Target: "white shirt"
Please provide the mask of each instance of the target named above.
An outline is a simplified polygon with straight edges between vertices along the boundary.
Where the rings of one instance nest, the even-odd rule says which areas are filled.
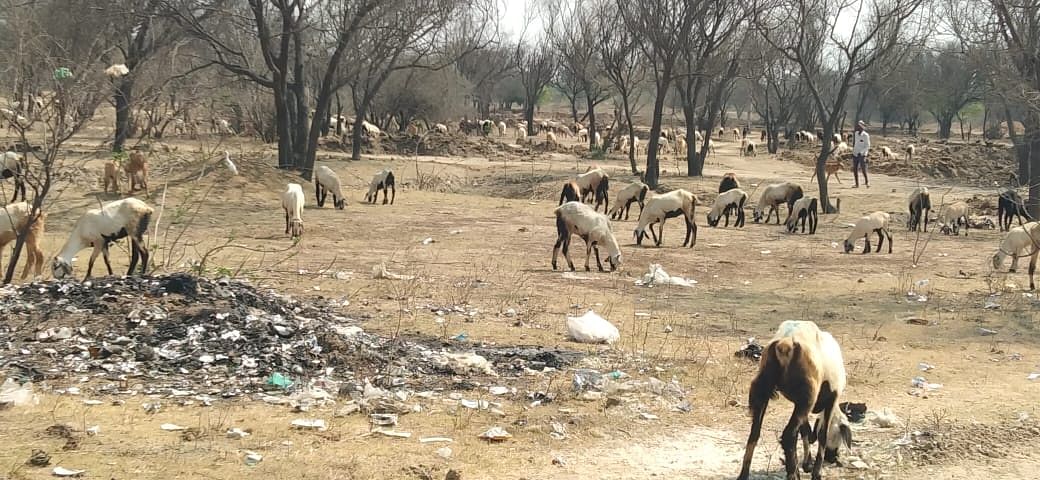
[[[870,136],[866,131],[854,132],[852,152],[854,156],[865,155],[868,153],[870,146]]]

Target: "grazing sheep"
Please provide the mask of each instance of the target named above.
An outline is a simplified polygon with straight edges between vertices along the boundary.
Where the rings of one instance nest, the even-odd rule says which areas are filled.
[[[103,255],[103,259],[109,275],[113,275],[109,259],[109,244],[125,237],[129,237],[131,257],[127,275],[132,275],[140,260],[140,274],[145,275],[149,260],[149,252],[143,237],[148,228],[154,209],[139,199],[131,197],[106,204],[100,208],[87,210],[79,219],[60,252],[52,261],[52,275],[59,280],[73,273],[72,261],[77,253],[87,247],[93,247],[85,278],[90,278],[94,264],[99,253]]]
[[[838,133],[834,133],[832,136],[832,143],[836,145],[843,143],[843,141],[842,136]]]
[[[621,220],[621,215],[624,211],[624,220],[628,221],[631,203],[638,203],[641,212],[644,207],[646,197],[649,191],[649,187],[641,182],[634,182],[618,191],[615,201],[615,207],[610,212],[610,218],[613,220]]]
[[[231,127],[228,121],[224,119],[217,119],[216,121],[217,133],[224,135],[228,135],[232,136],[236,135],[235,131]]]
[[[0,181],[13,177],[14,191],[10,202],[16,202],[20,193],[22,201],[26,200],[25,174],[27,167],[24,156],[12,151],[6,151],[0,158]]]
[[[147,181],[147,163],[142,152],[131,152],[124,168],[128,177],[129,191],[132,194],[138,187],[142,187],[149,196]]]
[[[305,200],[302,188],[298,183],[288,183],[286,191],[281,194],[281,201],[285,216],[285,233],[294,238],[302,237],[303,232],[303,225],[302,216]]]
[[[40,276],[44,258],[39,242],[44,232],[45,214],[41,213],[26,232],[32,210],[30,204],[24,201],[17,203],[12,203],[0,208],[0,261],[2,261],[2,253],[7,244],[17,239],[18,235],[25,231],[24,248],[26,252],[26,262],[21,275],[22,279],[26,278],[32,269],[36,278]],[[12,257],[11,262],[17,262],[17,258]]]
[[[515,138],[518,143],[522,143],[526,141],[527,137],[527,131],[525,127],[518,125],[515,131]]]
[[[616,151],[627,152],[629,143],[629,138],[626,134],[626,136],[622,136],[617,139],[616,146]]]
[[[707,214],[707,222],[712,227],[717,227],[721,217],[725,216],[725,227],[728,227],[730,212],[736,210],[736,220],[734,224],[735,227],[743,227],[745,222],[744,206],[748,198],[748,194],[739,188],[735,188],[719,194],[716,198],[712,208]]]
[[[590,255],[594,251],[599,271],[604,271],[600,258],[598,247],[602,246],[606,249],[608,262],[612,273],[621,263],[621,257],[619,245],[611,230],[609,221],[605,215],[597,212],[587,205],[580,202],[567,202],[555,210],[558,238],[554,246],[552,260],[552,267],[555,272],[557,268],[558,251],[562,248],[564,256],[571,271],[576,270],[569,255],[569,247],[571,236],[577,235],[586,241],[586,255],[585,270],[590,271],[589,260]]]
[[[894,154],[891,149],[890,147],[884,146],[879,150],[881,150],[881,154],[882,158],[887,159],[894,158]]]
[[[558,206],[570,201],[581,201],[582,197],[581,193],[582,191],[580,186],[574,181],[570,181],[565,184],[562,190]]]
[[[579,142],[588,142],[588,130],[583,128],[583,129],[578,130],[576,135]]]
[[[586,202],[592,197],[595,201],[595,210],[598,210],[601,203],[604,205],[604,212],[607,212],[609,208],[609,176],[605,171],[599,168],[595,169],[591,168],[585,173],[577,175],[574,181],[581,189],[581,201]]]
[[[970,210],[969,206],[966,202],[958,201],[942,207],[939,216],[939,220],[943,225],[941,231],[945,234],[959,235],[960,224],[963,222],[965,235],[967,237],[969,225],[968,221]]]
[[[794,233],[797,229],[799,220],[801,223],[801,233],[805,233],[806,223],[808,220],[809,228],[809,234],[815,234],[818,221],[818,199],[814,197],[805,196],[794,202],[792,209],[784,223],[789,233]]]
[[[765,223],[768,223],[771,216],[775,211],[777,225],[780,224],[779,216],[780,212],[777,206],[782,203],[787,203],[789,216],[792,210],[794,202],[804,196],[803,190],[801,186],[792,182],[781,182],[783,183],[772,184],[767,186],[760,197],[758,204],[753,211],[753,219],[755,223],[761,223],[763,212],[768,206],[769,210],[765,216]]]
[[[748,138],[743,139],[746,143],[742,141],[743,145],[742,146],[742,155],[747,156],[757,156],[756,143]]]
[[[391,196],[389,202],[392,205],[396,196],[395,181],[394,174],[390,168],[385,169],[376,173],[370,183],[370,187],[365,197],[365,201],[374,204],[377,200],[379,191],[382,190],[384,197],[382,204],[387,205],[387,191],[391,191]]]
[[[1009,231],[1014,216],[1018,217],[1019,224],[1022,225],[1022,217],[1025,217],[1027,221],[1031,221],[1032,219],[1021,196],[1013,189],[1008,188],[1002,191],[998,194],[998,225],[1001,231]]]
[[[506,123],[504,121],[500,121],[498,124],[499,136],[504,136],[506,135],[507,127]]]
[[[119,183],[119,176],[117,164],[114,161],[110,160],[104,164],[104,172],[103,177],[104,191],[107,195],[110,185],[111,185],[114,193],[119,193],[118,187]]]
[[[732,132],[733,132],[734,141],[735,140],[740,140],[742,137],[741,132],[739,128],[733,128]]]
[[[328,194],[331,192],[333,196],[333,201],[335,209],[344,209],[346,205],[346,200],[341,191],[341,182],[337,175],[333,170],[326,166],[319,166],[315,171],[314,178],[316,193],[316,198],[318,207],[323,207]]]
[[[834,417],[842,415],[838,405],[847,383],[847,378],[840,346],[832,336],[810,321],[789,321],[782,322],[773,339],[765,348],[759,366],[759,370],[751,384],[748,397],[752,423],[738,480],[748,480],[754,451],[760,436],[763,420],[770,401],[778,392],[794,404],[793,412],[781,436],[785,469],[789,480],[798,478],[797,439],[800,433],[806,450],[801,467],[805,470],[811,470],[813,479],[820,479],[820,469],[825,458],[837,460],[838,440],[851,449],[852,435],[849,426]],[[826,432],[817,432],[818,450],[814,463],[808,454],[809,416],[813,412],[822,414],[819,424],[825,426]]]
[[[442,134],[448,134],[448,128],[445,124],[441,123],[436,123],[434,126],[434,130]],[[518,129],[520,128],[519,126]]]
[[[546,129],[546,147],[554,149],[558,146],[557,136],[551,131]]]
[[[910,144],[910,145],[906,146],[904,151],[905,155],[906,163],[909,164],[914,154],[916,149],[914,145]]]
[[[892,238],[887,229],[887,225],[890,221],[890,215],[885,212],[878,211],[860,218],[856,223],[852,231],[844,242],[844,249],[845,253],[849,253],[853,250],[855,241],[861,237],[865,239],[865,245],[862,254],[870,253],[870,233],[877,233],[878,237],[878,244],[876,252],[880,252],[886,236],[890,244],[888,253],[892,254]]]
[[[925,187],[921,187],[914,190],[909,197],[908,202],[909,214],[907,226],[909,231],[918,231],[922,226],[924,232],[927,232],[928,220],[928,216],[931,209],[931,204],[929,190]],[[922,217],[923,219],[923,226],[922,225]]]
[[[734,172],[728,172],[723,175],[718,189],[718,193],[723,193],[730,190],[740,188],[740,184]]]
[[[1000,269],[1005,258],[1009,256],[1012,257],[1012,262],[1008,272],[1014,274],[1017,270],[1017,265],[1020,257],[1032,256],[1040,247],[1040,227],[1040,223],[1036,222],[1029,222],[1022,226],[1018,226],[1011,229],[999,245],[997,253],[993,255],[993,267],[996,271]]]
[[[841,160],[829,161],[825,162],[824,169],[826,173],[826,181],[829,182],[829,177],[834,176],[839,184],[842,183],[837,173],[843,169],[843,165]],[[813,173],[810,179],[810,183],[817,177],[817,173],[815,167]]]
[[[686,234],[682,246],[694,247],[696,243],[697,227],[694,217],[697,200],[695,195],[685,190],[679,189],[663,194],[654,196],[648,201],[640,213],[638,225],[634,231],[635,238],[637,245],[641,245],[642,240],[645,236],[648,228],[656,246],[660,246],[663,240],[663,225],[668,218],[672,218],[682,215],[686,224]],[[652,227],[656,223],[661,223],[656,234]]]
[[[683,155],[687,152],[688,148],[685,136],[677,136],[676,142],[675,151],[677,155]]]
[[[851,149],[847,143],[843,142],[840,142],[835,145],[833,152],[839,155],[846,153],[851,151]]]

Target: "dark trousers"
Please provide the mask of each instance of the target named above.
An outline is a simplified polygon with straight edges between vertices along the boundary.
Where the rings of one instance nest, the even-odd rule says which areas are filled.
[[[867,160],[865,155],[857,155],[853,157],[853,163],[852,167],[855,180],[855,185],[858,186],[859,184],[859,174],[861,170],[862,172],[865,185],[869,185],[869,182],[867,174]]]

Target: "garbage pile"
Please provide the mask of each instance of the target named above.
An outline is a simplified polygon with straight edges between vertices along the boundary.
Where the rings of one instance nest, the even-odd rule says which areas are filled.
[[[7,376],[22,382],[48,381],[51,386],[68,385],[67,391],[119,394],[136,393],[154,394],[213,395],[227,398],[304,386],[321,378],[323,388],[359,390],[370,381],[385,388],[427,389],[444,386],[452,377],[483,378],[518,376],[535,371],[564,368],[582,357],[580,353],[532,347],[460,346],[432,339],[402,340],[366,333],[344,311],[343,302],[325,300],[305,301],[258,288],[246,282],[226,279],[212,280],[181,274],[157,277],[101,278],[88,281],[52,281],[5,287],[0,290],[0,361]]]

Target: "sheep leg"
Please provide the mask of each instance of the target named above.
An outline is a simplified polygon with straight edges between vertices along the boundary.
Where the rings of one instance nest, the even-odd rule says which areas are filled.
[[[289,213],[288,209],[283,207],[283,208],[285,215],[285,234],[289,234],[290,232],[290,224]]]
[[[101,251],[104,263],[106,267],[108,275],[111,276],[113,275],[113,271],[111,267],[110,261],[109,254],[108,242],[106,242],[102,245]]]
[[[802,440],[803,459],[801,463],[802,472],[809,473],[811,470],[813,465],[810,444],[817,439],[813,437],[814,433],[806,421],[799,430],[799,434]]]
[[[660,243],[656,234],[653,229],[653,227],[654,223],[650,223],[647,227],[655,244],[656,245],[660,245]],[[645,236],[645,232],[644,231],[643,236]]]
[[[656,246],[660,247],[663,242],[663,225],[664,225],[667,218],[667,217],[661,219],[661,221],[658,227],[659,232],[656,241]],[[651,229],[652,231],[652,227],[651,225]],[[685,247],[685,242],[684,245]]]
[[[683,246],[686,246],[688,242],[691,249],[696,245],[696,223],[692,219],[688,217],[684,217],[686,222],[687,231]]]
[[[140,257],[139,252],[139,245],[137,241],[132,238],[129,239],[130,244],[131,258],[129,266],[127,273],[127,276],[131,276],[138,262]]]
[[[883,246],[884,242],[884,238],[881,229],[878,229],[874,231],[878,236],[878,242],[877,247],[875,252],[880,254],[881,249]]]
[[[749,477],[751,465],[755,448],[760,437],[761,429],[766,410],[775,385],[765,385],[772,382],[764,381],[761,376],[753,380],[749,394],[749,407],[751,411],[752,421],[750,432],[746,445],[742,464],[742,468],[737,480],[747,480]]]
[[[923,210],[923,223],[924,225],[923,230],[926,234],[927,233],[928,223],[928,217],[930,210],[931,209],[927,209]]]
[[[594,242],[591,242],[588,235],[581,235],[582,239],[585,241],[586,247],[586,255],[585,270],[586,272],[590,271],[590,265],[589,263],[592,252]]]
[[[567,261],[570,271],[574,271],[576,270],[574,266],[571,258],[569,254],[570,235],[569,233],[564,241],[562,249],[563,251],[564,257]]]
[[[596,259],[598,269],[601,273],[605,271],[602,265],[598,249],[598,245],[594,242],[592,248],[595,255],[595,259]]]
[[[882,231],[886,236],[888,240],[889,247],[888,252],[890,255],[892,252],[892,238],[890,232],[886,229],[888,228],[882,228]]]
[[[390,202],[391,206],[393,204],[396,197],[396,192],[395,183],[391,183],[390,186],[391,193],[392,193]],[[384,205],[385,203],[385,189],[384,191]]]
[[[813,465],[811,476],[812,480],[819,480],[822,478],[820,472],[825,455],[825,451],[828,446],[827,443],[829,436],[829,431],[831,419],[833,414],[835,397],[832,392],[826,400],[826,406],[823,411],[821,428],[824,432],[818,432],[817,437],[817,456]]]
[[[817,228],[818,222],[818,215],[815,209],[809,212],[810,218],[810,234],[815,234]]]
[[[1028,271],[1030,283],[1030,290],[1035,290],[1034,277],[1038,255],[1040,253],[1040,249],[1035,249],[1031,257],[1029,266]]]
[[[324,198],[322,192],[321,186],[316,180],[315,185],[315,192],[317,204],[318,207],[323,207],[324,203]]]
[[[1012,255],[1012,262],[1010,267],[1008,271],[1010,273],[1015,273],[1017,269],[1018,259],[1019,261],[1019,256],[1016,252],[1016,254]]]
[[[97,246],[95,246],[89,259],[88,264],[88,268],[86,274],[84,278],[88,278],[91,276],[93,267],[97,257],[101,253],[101,249]]]
[[[864,237],[865,241],[865,245],[864,249],[861,253],[865,254],[869,253],[871,250],[869,234],[868,232]]]
[[[799,476],[797,469],[797,443],[799,431],[806,424],[810,407],[810,403],[806,401],[796,403],[790,419],[781,436],[781,443],[784,453],[784,460],[785,468],[788,480],[797,480]],[[821,458],[818,456],[817,461]]]

